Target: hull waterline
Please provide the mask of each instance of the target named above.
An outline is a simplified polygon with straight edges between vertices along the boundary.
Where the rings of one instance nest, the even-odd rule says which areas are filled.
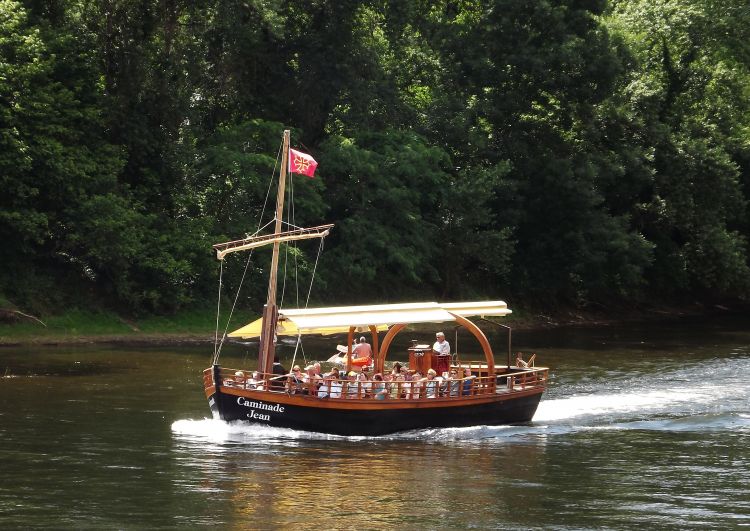
[[[209,403],[214,417],[227,421],[237,421],[298,430],[353,436],[375,436],[416,429],[515,424],[531,421],[541,399],[543,389],[531,390],[527,393],[485,398],[478,400],[454,400],[428,399],[405,404],[401,402],[388,403],[372,400],[366,402],[308,397],[291,397],[280,393],[278,400],[268,399],[274,395],[267,393],[230,393],[222,390],[209,396]]]

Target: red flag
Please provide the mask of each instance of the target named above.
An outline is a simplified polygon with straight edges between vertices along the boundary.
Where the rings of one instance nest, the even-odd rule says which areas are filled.
[[[289,151],[289,171],[292,172],[305,175],[309,177],[313,177],[316,168],[318,164],[312,156],[295,150],[290,148]]]

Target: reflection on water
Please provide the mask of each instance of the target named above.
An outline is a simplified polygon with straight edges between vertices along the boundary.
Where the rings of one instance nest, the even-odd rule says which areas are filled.
[[[477,507],[495,507],[506,512],[519,501],[527,505],[524,489],[538,482],[545,446],[544,437],[509,446],[496,445],[493,441],[498,435],[509,436],[519,428],[486,427],[412,432],[386,438],[347,438],[256,426],[245,426],[212,420],[174,422],[172,428],[179,443],[178,450],[192,457],[191,464],[201,479],[194,483],[195,490],[206,493],[227,493],[227,500],[235,513],[228,521],[258,521],[261,517],[271,525],[314,524],[327,528],[339,528],[343,520],[353,527],[391,526],[399,522],[432,522],[436,525],[466,523],[466,516]],[[309,508],[327,508],[311,514]]]
[[[412,431],[379,438],[333,436],[212,421],[201,387],[201,371],[209,362],[212,348],[148,349],[64,347],[53,349],[0,349],[0,368],[11,377],[0,379],[0,450],[4,457],[0,507],[0,527],[85,528],[153,528],[226,526],[234,528],[288,527],[317,528],[583,528],[725,528],[750,525],[750,455],[747,451],[750,423],[750,339],[747,326],[701,326],[634,329],[567,330],[515,337],[521,351],[535,351],[554,376],[530,425]],[[254,346],[231,346],[226,353],[226,365],[255,360]],[[308,357],[327,358],[324,344],[317,350],[306,345]]]

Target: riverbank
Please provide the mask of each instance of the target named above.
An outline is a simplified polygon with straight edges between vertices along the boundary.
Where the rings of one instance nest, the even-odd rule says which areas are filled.
[[[60,315],[41,317],[19,317],[0,323],[0,346],[110,343],[127,344],[171,345],[184,344],[207,344],[214,341],[216,316],[211,310],[197,310],[185,311],[172,316],[152,316],[138,319],[122,317],[113,313],[72,310]],[[230,330],[243,324],[245,320],[233,319],[229,326]]]
[[[73,310],[61,316],[54,316],[44,319],[22,318],[0,324],[0,346],[86,344],[170,345],[211,344],[215,337],[215,314],[210,310],[194,310],[167,317],[150,317],[142,319],[127,319],[113,314]],[[696,304],[678,307],[657,306],[624,309],[592,310],[572,309],[543,312],[518,308],[502,322],[518,330],[529,330],[576,326],[603,326],[659,320],[668,321],[699,317],[714,318],[720,315],[734,315],[748,312],[748,307],[730,307],[721,305],[707,306]],[[227,329],[233,330],[251,320],[246,316],[233,318]]]

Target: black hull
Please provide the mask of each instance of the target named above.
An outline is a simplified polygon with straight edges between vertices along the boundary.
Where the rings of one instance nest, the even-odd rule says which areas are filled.
[[[345,400],[330,400],[313,398],[275,401],[273,393],[255,393],[249,396],[222,392],[211,394],[209,401],[214,417],[227,421],[238,421],[299,430],[351,436],[375,436],[416,429],[514,424],[528,422],[532,419],[542,396],[542,388],[530,393],[506,394],[480,400],[449,400],[421,401],[414,403],[413,407],[403,407],[402,401],[392,403],[369,401],[370,408],[357,407]]]

